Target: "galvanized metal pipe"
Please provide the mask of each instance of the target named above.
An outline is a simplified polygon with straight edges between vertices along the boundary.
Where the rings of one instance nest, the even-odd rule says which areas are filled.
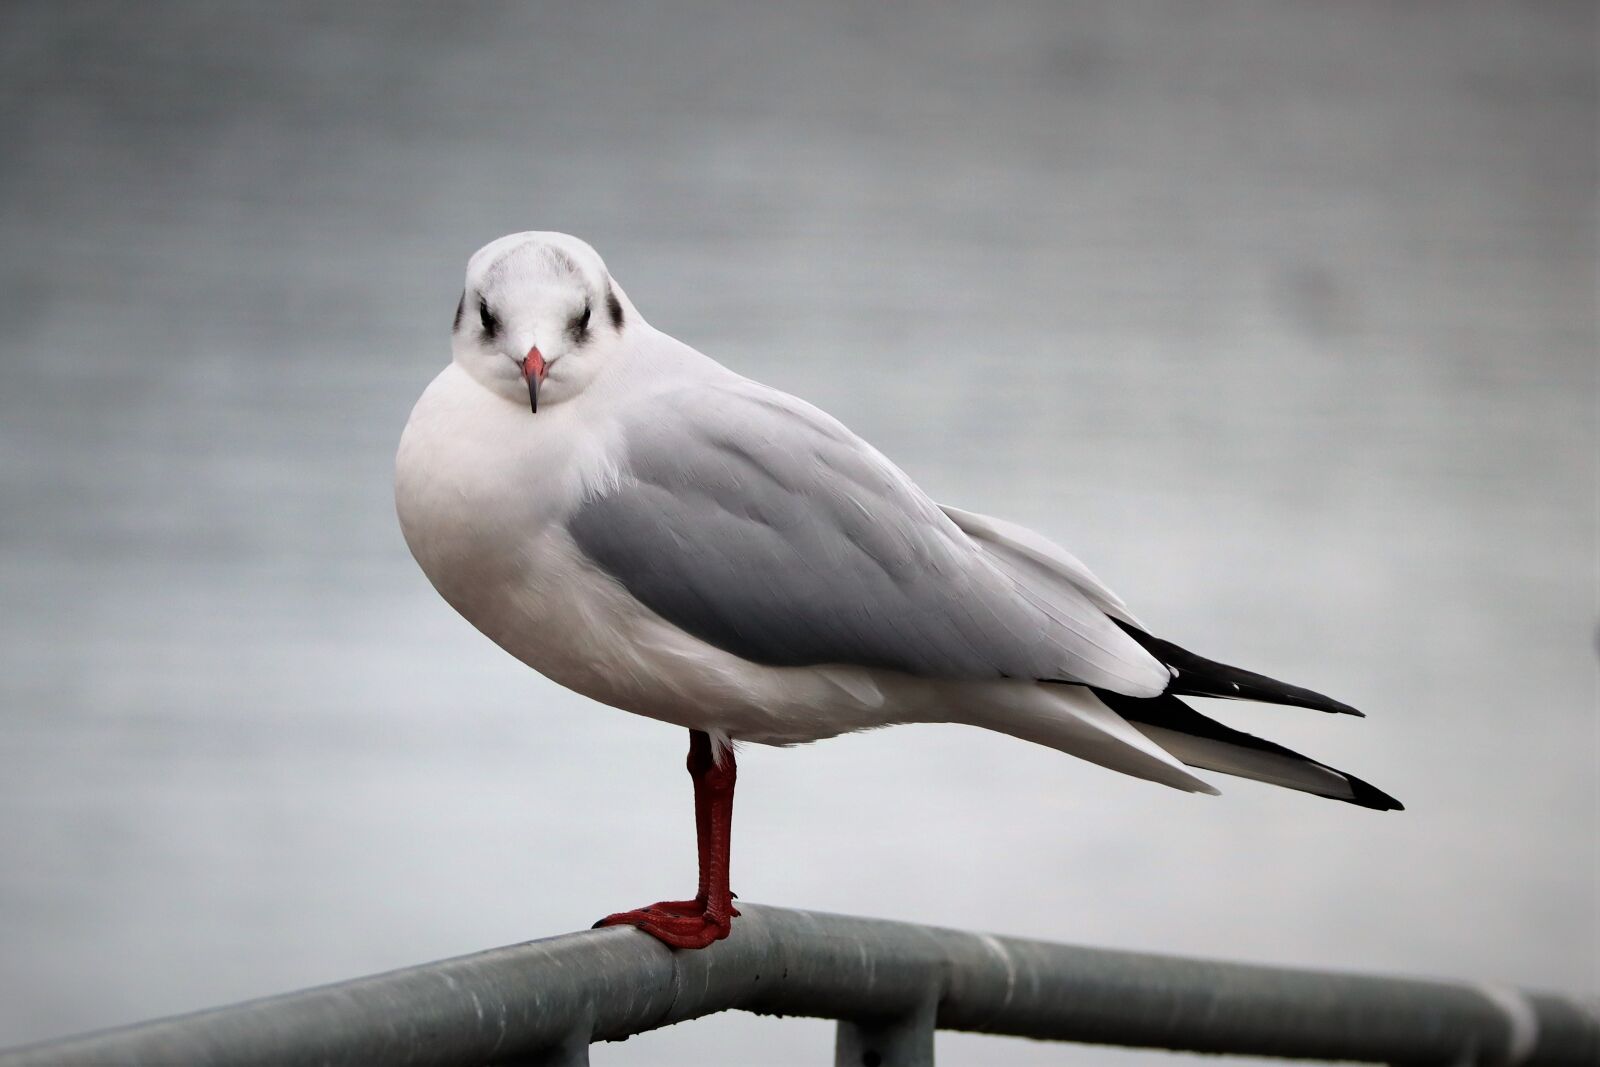
[[[251,1067],[288,1063],[450,1065],[583,1062],[583,1039],[612,1040],[727,1009],[847,1020],[839,1048],[862,1052],[861,1041],[882,1041],[910,1063],[924,1063],[919,1032],[929,1010],[942,1029],[1183,1050],[1410,1064],[1513,1064],[1593,1066],[1600,1058],[1600,1011],[1566,997],[1446,982],[1335,974],[1082,948],[882,921],[745,905],[732,937],[704,951],[675,953],[634,929],[616,928],[562,936],[234,1006],[0,1054],[0,1067],[182,1064]]]

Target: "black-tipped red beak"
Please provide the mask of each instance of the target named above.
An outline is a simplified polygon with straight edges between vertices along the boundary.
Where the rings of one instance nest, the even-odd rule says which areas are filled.
[[[521,364],[522,373],[528,385],[531,412],[537,413],[539,387],[546,374],[546,363],[537,346],[532,346]]]

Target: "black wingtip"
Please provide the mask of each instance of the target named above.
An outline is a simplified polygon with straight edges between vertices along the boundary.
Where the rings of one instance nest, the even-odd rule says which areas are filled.
[[[1345,772],[1339,772],[1344,776],[1353,794],[1351,797],[1336,797],[1332,798],[1373,810],[1384,811],[1404,811],[1405,807],[1400,801],[1368,783]]]
[[[1403,804],[1366,781],[1278,744],[1235,729],[1201,714],[1176,697],[1166,694],[1153,698],[1135,698],[1096,688],[1092,690],[1101,702],[1137,728],[1142,724],[1185,736],[1245,750],[1285,757],[1336,775],[1344,784],[1344,790],[1325,782],[1296,784],[1264,778],[1257,779],[1320,797],[1379,811],[1404,810]],[[1248,771],[1190,757],[1175,749],[1173,753],[1189,765],[1248,778],[1256,777]]]
[[[1320,694],[1311,693],[1319,700],[1314,704],[1301,704],[1296,706],[1308,707],[1333,714],[1347,715],[1359,718],[1366,718],[1365,713],[1354,707]]]
[[[1329,713],[1365,717],[1358,709],[1317,692],[1256,673],[1204,658],[1163,639],[1157,638],[1122,620],[1112,620],[1142,647],[1174,673],[1167,692],[1176,696],[1201,696],[1252,701],[1300,707]]]

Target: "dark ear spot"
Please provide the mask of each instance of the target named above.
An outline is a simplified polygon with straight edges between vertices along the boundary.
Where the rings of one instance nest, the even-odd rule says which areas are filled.
[[[614,290],[608,285],[606,300],[608,313],[614,329],[620,331],[624,322],[624,310]]]
[[[458,301],[454,316],[452,327],[452,332],[458,332],[461,326],[462,320],[464,316],[465,298],[465,292],[464,289]]]

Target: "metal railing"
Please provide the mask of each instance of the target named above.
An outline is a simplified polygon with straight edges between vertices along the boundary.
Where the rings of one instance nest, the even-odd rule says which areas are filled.
[[[852,1067],[921,1067],[932,1064],[935,1029],[1179,1050],[1405,1064],[1583,1065],[1600,1064],[1600,1008],[1570,998],[1484,985],[1327,973],[1092,949],[867,919],[744,905],[732,937],[700,952],[674,952],[629,927],[596,930],[542,940],[248,1003],[0,1053],[0,1067],[181,1064],[232,1067],[293,1064],[522,1065],[565,1067],[588,1063],[588,1046],[729,1009],[839,1019],[835,1063]]]

